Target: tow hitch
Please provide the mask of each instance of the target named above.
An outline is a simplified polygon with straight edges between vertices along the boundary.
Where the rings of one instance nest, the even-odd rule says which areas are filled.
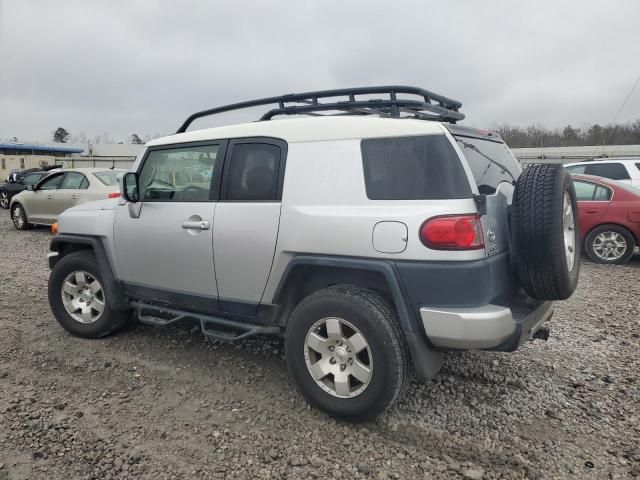
[[[540,328],[536,330],[533,334],[531,338],[531,340],[533,340],[537,339],[547,341],[549,337],[550,331],[548,327],[540,327]]]

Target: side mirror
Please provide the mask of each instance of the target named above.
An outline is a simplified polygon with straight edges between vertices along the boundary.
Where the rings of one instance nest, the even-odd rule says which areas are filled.
[[[30,191],[34,191],[34,186],[31,184],[29,184],[25,186],[26,190]]]
[[[137,203],[139,200],[139,195],[138,174],[134,172],[126,172],[120,179],[120,192],[122,197],[129,202],[133,203]]]

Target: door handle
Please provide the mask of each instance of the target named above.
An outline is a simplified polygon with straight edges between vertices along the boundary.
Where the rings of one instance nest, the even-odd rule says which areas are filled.
[[[600,212],[600,210],[587,210],[586,213],[591,214],[596,214]]]
[[[50,193],[48,196],[47,194],[47,199],[52,199],[53,197]]]
[[[185,229],[210,230],[210,222],[205,220],[186,220],[182,222],[182,228]]]

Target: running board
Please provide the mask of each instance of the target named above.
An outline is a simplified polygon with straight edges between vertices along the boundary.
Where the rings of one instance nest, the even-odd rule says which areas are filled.
[[[131,305],[135,310],[139,320],[141,323],[154,326],[166,326],[187,319],[199,321],[202,334],[221,341],[231,342],[243,339],[258,334],[276,334],[280,332],[280,328],[276,326],[264,326],[246,323],[209,315],[191,312],[133,301]],[[162,314],[169,314],[171,318],[166,318],[142,313],[146,310]]]

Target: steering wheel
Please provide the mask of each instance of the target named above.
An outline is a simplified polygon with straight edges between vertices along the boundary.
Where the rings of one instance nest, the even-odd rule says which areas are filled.
[[[187,185],[184,189],[180,191],[180,198],[183,200],[207,200],[202,198],[202,194],[207,191],[206,189],[193,185]]]

